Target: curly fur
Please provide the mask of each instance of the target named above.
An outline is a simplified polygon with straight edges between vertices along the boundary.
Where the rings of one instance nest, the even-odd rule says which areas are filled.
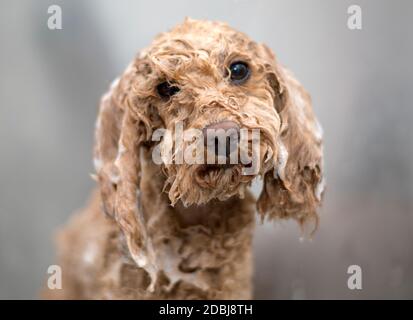
[[[322,146],[320,126],[313,114],[309,95],[287,70],[280,66],[270,49],[222,23],[188,19],[170,31],[159,35],[149,47],[140,53],[102,99],[96,126],[96,141],[94,160],[100,192],[94,195],[87,209],[74,217],[69,225],[59,235],[59,259],[63,269],[63,290],[46,293],[51,297],[58,298],[156,299],[163,298],[243,299],[252,297],[252,258],[251,247],[254,224],[255,203],[261,218],[292,218],[303,224],[311,221],[318,223],[316,210],[320,203],[324,184],[322,173]],[[174,131],[176,123],[182,122],[185,128],[201,129],[208,125],[223,120],[235,121],[240,127],[260,130],[260,166],[258,176],[263,177],[263,191],[256,201],[247,189],[255,176],[241,175],[242,165],[207,170],[203,164],[154,164],[150,156],[156,143],[151,140],[152,133],[160,127]],[[229,81],[229,64],[239,60],[246,61],[251,69],[250,79],[242,85],[232,85]],[[157,96],[156,87],[162,80],[179,84],[180,92],[167,101]],[[174,152],[181,152],[182,144]]]

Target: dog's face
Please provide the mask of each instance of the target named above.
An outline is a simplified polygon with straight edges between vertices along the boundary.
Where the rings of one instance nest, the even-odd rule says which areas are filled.
[[[232,196],[241,195],[257,174],[264,178],[263,190],[257,202],[257,207],[262,216],[288,218],[294,218],[302,223],[310,218],[316,219],[316,209],[320,202],[323,189],[321,129],[312,111],[310,97],[288,71],[280,67],[270,49],[222,23],[203,21],[186,20],[183,24],[157,37],[154,42],[135,59],[122,76],[102,99],[96,132],[95,165],[98,175],[105,211],[115,216],[128,237],[129,248],[134,243],[142,242],[141,236],[136,231],[140,222],[136,219],[137,205],[136,196],[139,186],[142,164],[141,149],[163,150],[172,145],[171,162],[161,162],[159,170],[166,174],[166,189],[172,204],[180,201],[185,205],[206,203],[212,199],[224,200]],[[206,147],[201,153],[202,162],[177,161],[178,155],[190,150],[193,145]],[[224,133],[224,145],[230,148],[222,152],[208,137],[209,129],[217,129]],[[185,132],[194,131],[200,133],[178,143],[174,136],[179,127]],[[210,164],[206,160],[212,148],[213,159],[225,158],[223,162]],[[227,160],[236,150],[239,156],[235,162]],[[161,137],[155,133],[165,130],[173,135]],[[238,136],[227,144],[227,132]],[[250,156],[252,160],[242,161],[242,154]],[[241,130],[245,130],[249,133],[243,136]],[[254,137],[253,131],[259,135]]]
[[[184,24],[177,27],[170,32],[160,35],[147,50],[143,51],[134,64],[135,74],[131,86],[131,105],[140,118],[145,118],[145,130],[153,133],[157,128],[163,128],[172,133],[174,157],[182,149],[183,154],[189,146],[189,140],[179,146],[176,137],[176,128],[180,126],[187,132],[196,129],[206,134],[208,129],[234,130],[240,140],[241,130],[245,130],[245,136],[242,144],[235,142],[238,153],[238,161],[233,161],[232,165],[225,164],[207,163],[207,156],[196,163],[173,161],[164,165],[168,176],[169,197],[173,203],[180,200],[186,205],[204,203],[214,198],[222,200],[236,194],[242,194],[245,188],[257,174],[262,175],[274,166],[278,157],[277,139],[281,129],[281,120],[276,108],[281,109],[280,88],[274,68],[271,55],[265,47],[254,42],[245,35],[232,29],[225,24],[187,20]],[[248,170],[253,162],[241,161],[241,150],[252,157],[253,143],[260,144],[256,148],[255,170]],[[252,141],[254,128],[259,133],[258,140]],[[206,144],[205,153],[209,150]]]

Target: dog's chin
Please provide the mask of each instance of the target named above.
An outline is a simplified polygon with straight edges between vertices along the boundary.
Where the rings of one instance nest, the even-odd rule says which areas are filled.
[[[184,168],[179,168],[175,177],[171,183],[171,188],[169,194],[170,199],[173,205],[178,199],[182,202],[184,206],[195,205],[203,205],[214,199],[224,201],[234,196],[243,197],[246,189],[255,177],[254,175],[243,175],[243,166],[238,164],[235,165],[225,164],[223,165],[194,165]]]

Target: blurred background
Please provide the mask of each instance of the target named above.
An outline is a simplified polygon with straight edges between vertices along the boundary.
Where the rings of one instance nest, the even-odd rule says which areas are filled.
[[[187,17],[225,21],[258,41],[267,43],[276,53],[282,63],[292,70],[312,96],[316,113],[324,128],[327,189],[319,229],[312,241],[299,242],[300,231],[294,222],[272,223],[257,226],[255,237],[255,297],[263,299],[350,299],[413,298],[413,146],[412,142],[413,100],[413,36],[413,1],[352,0],[332,1],[315,0],[309,1],[236,0],[192,1],[187,0],[159,1],[96,0],[91,1],[24,1],[2,0],[0,6],[0,299],[31,299],[36,297],[46,275],[48,266],[54,262],[53,231],[66,221],[72,212],[84,205],[95,183],[90,179],[94,123],[99,99],[113,79],[120,74],[139,49],[147,46],[155,35],[183,21]],[[347,267],[354,264],[362,267],[363,290],[349,290],[347,286]],[[63,17],[63,29],[54,31],[47,28],[48,7],[53,4],[61,5]],[[347,27],[347,9],[353,3],[362,7],[362,30],[351,31]]]

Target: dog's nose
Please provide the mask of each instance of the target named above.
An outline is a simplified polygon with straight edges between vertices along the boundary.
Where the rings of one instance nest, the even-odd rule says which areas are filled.
[[[220,122],[209,125],[203,129],[204,143],[206,147],[214,151],[216,155],[222,156],[229,157],[231,153],[235,150],[238,144],[239,140],[239,132],[240,130],[238,124],[232,121],[226,120]]]

